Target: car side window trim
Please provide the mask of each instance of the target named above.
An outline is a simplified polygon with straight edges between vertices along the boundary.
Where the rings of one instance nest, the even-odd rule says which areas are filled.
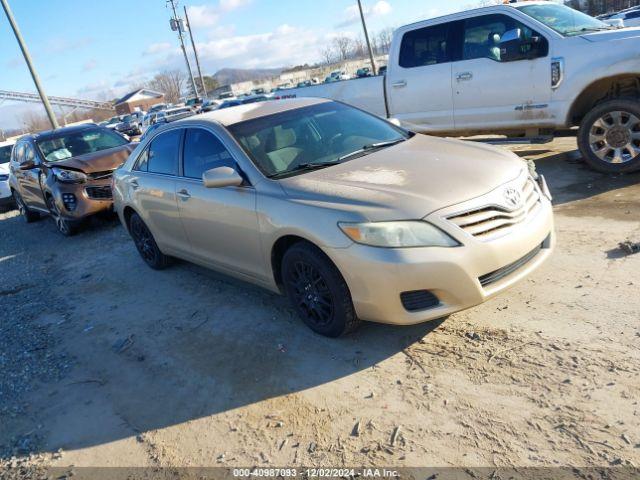
[[[150,175],[154,175],[163,177],[178,178],[181,176],[182,155],[182,150],[185,134],[185,127],[179,126],[178,127],[169,129],[155,134],[149,140],[147,144],[140,154],[137,157],[131,168],[131,173]],[[178,158],[177,173],[175,174],[149,171],[149,151],[152,146],[154,141],[158,139],[161,135],[176,131],[176,130],[180,131],[180,137],[178,151]],[[140,170],[139,165],[145,155],[147,155],[146,162],[146,170]]]

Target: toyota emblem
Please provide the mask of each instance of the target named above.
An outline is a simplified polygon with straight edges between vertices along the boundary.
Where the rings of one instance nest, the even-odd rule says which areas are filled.
[[[520,205],[521,197],[520,192],[514,188],[510,187],[505,189],[504,193],[504,197],[506,204],[510,208],[515,209]]]

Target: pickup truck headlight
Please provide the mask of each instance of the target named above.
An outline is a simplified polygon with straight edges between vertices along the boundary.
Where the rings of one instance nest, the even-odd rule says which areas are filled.
[[[78,171],[63,169],[55,167],[52,168],[52,172],[57,180],[61,182],[68,183],[83,183],[87,181],[87,176],[83,173]]]
[[[396,222],[352,223],[339,223],[340,228],[353,242],[376,247],[397,248],[418,247],[453,247],[461,245],[446,233],[433,225],[423,221],[401,221]]]

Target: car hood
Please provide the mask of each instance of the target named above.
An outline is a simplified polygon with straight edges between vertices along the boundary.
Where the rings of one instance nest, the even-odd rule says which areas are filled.
[[[627,27],[621,29],[600,31],[581,35],[582,38],[588,41],[595,43],[612,41],[623,40],[631,40],[640,38],[640,27]]]
[[[79,170],[85,173],[90,173],[101,172],[115,169],[127,160],[130,154],[135,148],[135,144],[127,144],[122,146],[96,152],[59,161],[49,163],[49,165],[57,167]]]
[[[486,194],[499,186],[515,179],[527,168],[525,163],[513,153],[483,144],[416,135],[408,141],[338,165],[280,180],[281,185],[292,201],[359,213],[371,221],[410,219],[420,219],[437,210]]]
[[[8,163],[0,164],[0,174],[9,174],[9,163],[7,162]]]

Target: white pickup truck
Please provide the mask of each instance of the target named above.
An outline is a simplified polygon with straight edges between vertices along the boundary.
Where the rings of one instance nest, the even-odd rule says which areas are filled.
[[[399,120],[405,127],[418,132],[442,135],[466,135],[488,133],[531,136],[551,135],[558,130],[579,125],[578,144],[584,158],[593,168],[606,172],[627,172],[640,169],[640,28],[617,28],[565,6],[551,2],[529,1],[465,11],[400,27],[394,34],[386,75],[317,85],[278,92],[278,97],[323,97],[343,101],[378,115]]]

